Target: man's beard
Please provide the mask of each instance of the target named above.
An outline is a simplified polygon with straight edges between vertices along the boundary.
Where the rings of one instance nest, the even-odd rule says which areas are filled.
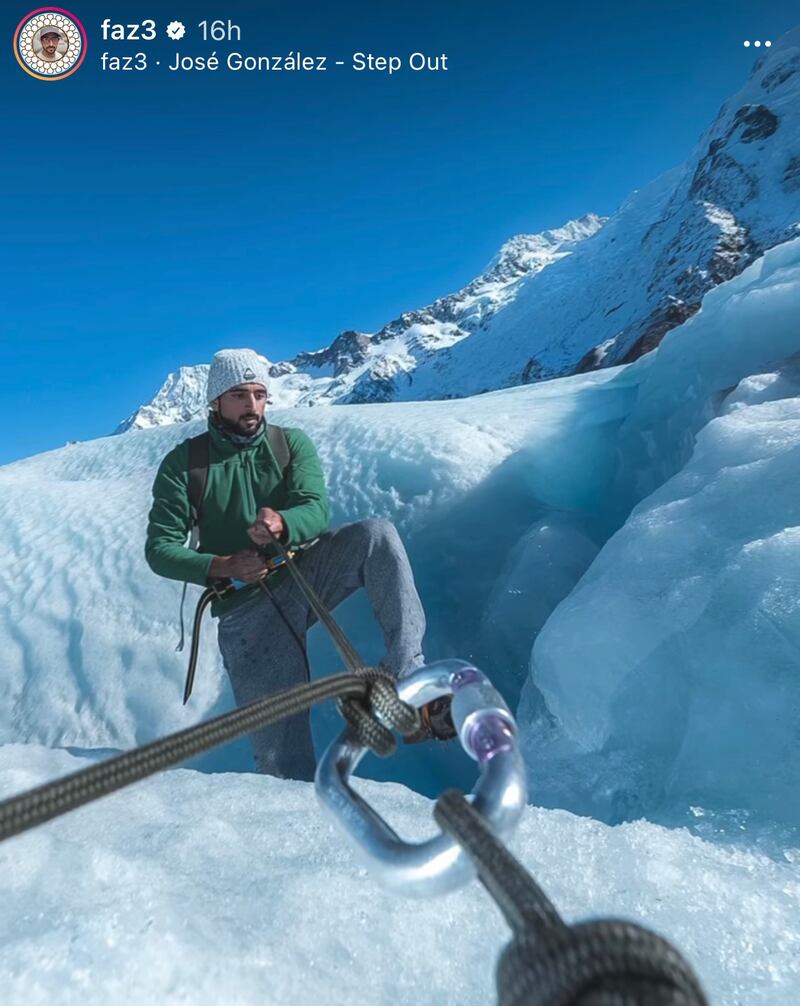
[[[234,434],[241,437],[247,437],[254,436],[260,429],[262,420],[255,414],[249,414],[241,416],[236,420],[230,420],[218,412],[216,417],[219,424],[225,432]],[[256,423],[248,423],[247,420],[256,420]]]

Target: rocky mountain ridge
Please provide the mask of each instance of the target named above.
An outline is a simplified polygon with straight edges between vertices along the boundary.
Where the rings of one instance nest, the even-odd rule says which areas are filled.
[[[665,334],[695,313],[706,291],[739,273],[765,250],[800,234],[800,28],[788,32],[757,60],[745,85],[725,103],[683,163],[631,195],[609,219],[590,214],[556,229],[510,238],[483,272],[464,287],[424,307],[406,311],[374,333],[343,331],[325,348],[271,363],[273,403],[283,407],[454,398],[629,362],[657,346]],[[203,413],[204,364],[171,374],[154,399],[123,422],[119,430],[185,421]]]

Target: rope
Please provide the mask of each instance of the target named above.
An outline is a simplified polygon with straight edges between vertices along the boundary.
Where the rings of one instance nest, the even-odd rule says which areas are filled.
[[[377,711],[396,730],[404,736],[410,736],[420,729],[420,714],[416,708],[401,701],[395,689],[391,675],[379,669],[366,667],[358,653],[315,590],[304,576],[288,551],[275,535],[266,531],[278,550],[296,583],[307,599],[318,619],[326,628],[338,649],[347,669],[353,674],[365,677],[374,683],[370,695],[371,706],[351,698],[337,700],[337,709],[353,729],[359,742],[381,757],[388,757],[396,751],[397,743],[392,731],[374,718],[373,712]]]
[[[343,696],[362,698],[368,696],[371,686],[370,679],[362,675],[338,674],[287,689],[210,720],[185,729],[19,795],[0,802],[0,841],[27,830],[188,759],[281,719],[307,710],[316,703]]]
[[[371,710],[377,713],[396,730],[404,736],[410,736],[419,729],[420,720],[418,710],[399,699],[391,675],[379,668],[362,668],[359,674],[373,684],[369,694]],[[363,702],[349,698],[337,700],[337,708],[356,733],[359,741],[381,757],[388,757],[396,751],[397,743],[392,731],[375,719]]]
[[[475,863],[482,884],[500,907],[515,936],[499,960],[496,977],[500,1006],[707,1006],[707,1001],[694,973],[676,949],[664,939],[636,924],[617,920],[599,920],[567,926],[541,888],[498,839],[468,801],[458,791],[447,791],[440,796],[433,811],[438,825],[453,835]]]
[[[475,862],[481,882],[500,907],[515,935],[497,963],[498,1006],[708,1006],[704,994],[690,967],[668,942],[636,924],[615,920],[601,920],[567,926],[540,887],[496,837],[487,824],[459,792],[448,791],[439,796],[433,815],[442,829],[451,833]],[[0,803],[0,842],[237,737],[308,709],[316,703],[333,698],[361,741],[383,757],[393,752],[397,744],[387,724],[407,736],[420,729],[419,710],[400,701],[392,678],[384,669],[365,667],[337,623],[276,537],[272,537],[297,584],[332,637],[350,671],[285,690],[34,789]]]
[[[365,667],[358,654],[315,591],[297,568],[290,553],[275,536],[270,535],[299,587],[303,591],[318,618],[327,628],[340,652],[349,672],[291,688],[256,701],[234,711],[178,732],[0,803],[0,841],[26,830],[240,736],[310,708],[313,704],[332,698],[362,743],[384,758],[397,750],[392,728],[407,736],[418,730],[420,721],[417,709],[401,701],[396,691],[393,678],[383,669]],[[190,663],[184,702],[191,690],[192,668]],[[197,624],[203,611],[197,610],[194,647],[196,651]],[[373,712],[378,713],[384,722],[376,721]]]
[[[326,627],[341,655],[347,669],[353,673],[358,673],[364,666],[359,655],[314,589],[304,576],[283,544],[267,528],[267,533],[282,557],[291,575],[307,599],[319,621]]]

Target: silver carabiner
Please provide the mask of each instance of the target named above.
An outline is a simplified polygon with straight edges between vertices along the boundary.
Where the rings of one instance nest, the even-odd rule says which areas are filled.
[[[439,697],[452,694],[452,716],[463,749],[480,766],[480,776],[472,792],[472,804],[502,839],[513,831],[527,802],[525,766],[517,744],[517,728],[508,706],[489,680],[470,663],[449,658],[420,668],[396,684],[400,699],[418,708]],[[354,842],[361,861],[383,886],[410,897],[426,897],[454,890],[475,877],[475,867],[455,840],[440,831],[437,836],[419,844],[402,841],[383,818],[347,782],[367,750],[357,739],[349,724],[321,757],[315,776],[315,789],[320,802]]]

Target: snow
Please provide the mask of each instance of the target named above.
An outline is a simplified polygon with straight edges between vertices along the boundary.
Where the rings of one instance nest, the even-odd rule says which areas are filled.
[[[151,402],[143,406],[121,423],[116,432],[123,432],[130,428],[143,428],[180,422],[185,422],[205,413],[207,407],[206,398],[206,387],[209,368],[208,364],[180,367],[178,373],[170,373],[159,391]]]
[[[798,156],[800,75],[795,71],[800,57],[800,27],[782,36],[756,63],[748,80],[725,104],[684,162],[632,194],[597,232],[575,246],[569,255],[522,279],[512,300],[485,327],[417,367],[412,388],[401,388],[405,400],[439,396],[441,388],[464,396],[519,383],[528,361],[534,358],[546,378],[571,372],[592,349],[600,346],[606,363],[621,363],[643,334],[657,329],[666,309],[675,304],[691,314],[710,287],[732,276],[764,250],[797,234],[800,215],[800,186],[789,182]],[[762,135],[742,123],[744,113],[758,120],[773,117],[778,125],[764,127]]]
[[[476,660],[518,712],[533,803],[513,844],[570,920],[598,912],[633,916],[672,938],[696,965],[716,1004],[799,1002],[800,868],[797,780],[800,769],[800,608],[798,602],[800,431],[800,239],[772,249],[739,276],[708,293],[699,312],[633,365],[455,400],[270,411],[272,421],[304,428],[318,446],[333,504],[333,524],[375,515],[393,519],[406,543],[429,619],[426,656]],[[492,967],[508,936],[478,886],[413,910],[381,892],[356,868],[342,839],[323,825],[308,785],[251,776],[248,744],[243,741],[0,847],[6,910],[0,918],[0,972],[8,1002],[161,1001],[307,1001],[492,1002]],[[0,653],[0,787],[7,794],[233,707],[209,620],[205,626],[194,695],[186,708],[181,702],[186,657],[174,651],[180,585],[154,577],[143,561],[143,544],[151,481],[162,455],[202,425],[183,422],[76,444],[0,468]],[[414,745],[388,760],[366,759],[364,789],[409,838],[430,827],[430,797],[445,786],[472,788],[474,767],[454,745]],[[337,608],[337,618],[368,663],[381,658],[380,634],[361,596]],[[311,665],[319,676],[341,669],[334,650],[317,625],[309,636]],[[330,705],[311,718],[318,750],[341,728]]]
[[[606,219],[590,213],[561,227],[534,234],[520,234],[506,241],[484,271],[462,289],[437,299],[433,304],[405,313],[374,334],[359,333],[370,340],[364,360],[340,359],[335,367],[330,348],[299,354],[294,360],[273,365],[270,395],[277,407],[285,408],[416,398],[421,396],[408,391],[413,383],[408,379],[420,360],[438,359],[440,351],[451,348],[479,327],[489,324],[490,320],[516,297],[523,279],[538,273],[571,253],[577,245],[600,230]],[[152,401],[140,407],[117,428],[117,433],[201,418],[206,414],[205,386],[208,364],[180,368],[179,374],[170,374]],[[459,397],[463,392],[440,382],[438,394],[421,397]]]
[[[188,709],[180,704],[187,655],[175,653],[180,585],[154,576],[143,560],[144,537],[152,481],[159,461],[174,444],[201,431],[203,424],[191,423],[130,432],[49,452],[0,468],[0,513],[3,554],[16,575],[0,580],[0,643],[5,654],[5,672],[0,681],[0,742],[21,741],[87,747],[126,748],[179,728],[232,702],[216,650],[212,621],[206,623],[194,695]],[[615,374],[610,371],[542,387],[534,396],[529,388],[472,401],[368,406],[344,406],[331,410],[272,410],[269,417],[278,424],[303,426],[317,445],[327,477],[335,525],[372,514],[392,518],[408,542],[423,597],[443,578],[435,565],[460,559],[465,547],[448,555],[442,541],[460,525],[453,525],[454,507],[464,506],[507,461],[514,468],[520,450],[542,449],[561,421],[573,413],[579,391],[600,392]],[[380,638],[353,600],[355,620],[344,618],[358,645],[374,649]],[[622,420],[627,396],[616,391],[609,406]],[[333,651],[320,659],[321,674],[339,669]],[[503,481],[511,501],[516,477],[511,472]],[[523,519],[528,489],[515,502]],[[200,589],[190,587],[187,616]],[[33,563],[29,558],[43,552],[47,562]],[[422,542],[430,534],[439,544]]]
[[[496,1001],[493,970],[511,935],[491,899],[477,882],[440,899],[408,902],[375,886],[313,799],[312,784],[248,775],[211,775],[175,769],[0,845],[0,982],[5,1006],[179,1003],[280,1003],[313,1004],[382,1003],[479,1006]],[[591,915],[624,917],[644,922],[680,946],[717,1006],[795,1006],[800,985],[799,860],[773,860],[759,853],[722,848],[686,833],[640,822],[614,828],[566,813],[529,807],[510,846],[571,923]],[[0,796],[14,792],[89,763],[62,751],[10,746],[0,749]],[[406,838],[420,840],[435,833],[431,802],[401,785],[362,782],[358,789]]]

